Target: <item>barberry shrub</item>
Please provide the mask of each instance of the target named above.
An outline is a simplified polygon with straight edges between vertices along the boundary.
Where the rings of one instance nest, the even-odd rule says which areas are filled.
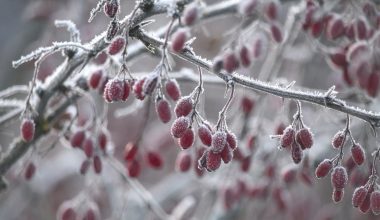
[[[0,95],[0,219],[54,219],[67,220],[88,219],[312,219],[375,219],[380,213],[380,148],[379,144],[380,110],[380,14],[378,0],[353,1],[293,0],[236,0],[214,1],[182,0],[151,0],[129,1],[112,0],[82,1],[69,0],[53,3],[41,0],[24,2],[13,11],[18,2],[4,1],[0,10],[10,10],[12,17],[2,19],[4,55],[0,64],[3,74]],[[12,62],[18,74],[8,68],[17,54],[21,58]],[[30,52],[37,45],[44,46]]]

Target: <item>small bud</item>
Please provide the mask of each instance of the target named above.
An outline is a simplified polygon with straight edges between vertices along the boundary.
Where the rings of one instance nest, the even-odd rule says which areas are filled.
[[[109,25],[107,29],[106,40],[106,41],[110,42],[116,35],[119,30],[119,24],[116,20],[112,20]]]

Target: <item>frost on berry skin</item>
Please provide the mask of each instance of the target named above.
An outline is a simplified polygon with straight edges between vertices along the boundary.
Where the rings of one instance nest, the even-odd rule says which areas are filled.
[[[75,148],[81,148],[83,142],[85,138],[85,132],[81,130],[80,130],[78,131],[77,131],[71,136],[70,141],[71,146]]]
[[[245,1],[240,1],[238,8],[239,13],[245,16],[252,16],[256,8],[258,1],[256,0],[247,0]]]
[[[124,88],[123,81],[117,79],[113,79],[108,82],[106,86],[105,93],[107,93],[103,96],[106,97],[106,102],[108,99],[111,100],[113,102],[121,101],[124,95]]]
[[[232,150],[236,149],[237,145],[237,139],[235,134],[231,132],[228,131],[227,133],[226,140],[229,146]]]
[[[104,12],[108,17],[113,18],[115,17],[119,9],[119,0],[107,0],[104,6]]]
[[[181,93],[178,82],[174,79],[169,79],[165,84],[165,89],[167,94],[173,101],[177,101],[181,96]]]
[[[89,138],[88,138],[84,140],[82,148],[85,154],[88,158],[91,158],[93,156],[94,148],[93,141]]]
[[[133,90],[134,94],[137,99],[142,100],[145,98],[145,95],[143,91],[143,86],[146,79],[147,78],[142,78],[138,80],[134,83],[133,88]]]
[[[332,198],[332,200],[336,203],[340,202],[343,198],[344,194],[344,190],[342,189],[333,189]]]
[[[370,203],[371,209],[373,213],[373,214],[378,215],[380,214],[380,192],[379,190],[375,190],[377,191],[372,192],[370,198]]]
[[[79,171],[81,175],[85,175],[87,172],[90,166],[90,161],[86,159],[86,160],[83,161],[80,167]]]
[[[231,161],[233,157],[233,153],[231,149],[230,148],[229,144],[227,143],[224,147],[220,154],[221,154],[221,158],[225,164],[227,164]]]
[[[332,141],[332,145],[333,147],[338,149],[339,148],[345,143],[343,143],[345,136],[344,131],[338,131],[334,136]]]
[[[249,67],[251,63],[249,50],[248,49],[245,45],[242,45],[239,51],[239,55],[241,63],[243,67]]]
[[[193,4],[191,4],[186,7],[183,14],[182,20],[186,26],[192,26],[197,20],[199,16],[199,9],[197,4],[195,3]]]
[[[21,123],[20,128],[20,133],[23,141],[26,142],[30,142],[33,140],[35,132],[35,124],[33,120],[29,118],[24,118]]]
[[[203,124],[199,126],[198,131],[198,135],[202,143],[207,146],[211,146],[212,140],[212,135],[210,129],[204,124]]]
[[[193,101],[191,97],[189,96],[185,96],[178,100],[178,101],[174,109],[175,112],[177,117],[185,116],[189,115],[193,108]]]
[[[369,210],[371,206],[370,199],[372,193],[370,189],[369,192],[368,192],[366,197],[365,198],[365,199],[359,207],[359,210],[363,213],[367,213]]]
[[[247,96],[243,96],[243,98],[241,100],[241,108],[243,112],[243,113],[248,114],[252,111],[253,108],[255,103],[254,103],[253,99],[252,99]]]
[[[194,132],[192,128],[188,128],[183,134],[183,135],[179,140],[179,144],[182,149],[187,149],[191,147],[193,145],[194,141]]]
[[[106,52],[103,51],[99,53],[93,60],[94,63],[98,65],[103,65],[107,60],[108,56]]]
[[[293,144],[291,148],[291,155],[294,163],[296,164],[300,163],[303,157],[303,152],[301,148],[298,144],[294,143]]]
[[[364,164],[363,163],[365,159],[365,153],[361,145],[357,143],[356,143],[352,146],[351,150],[352,158],[354,162],[358,165]]]
[[[124,80],[123,83],[123,94],[122,101],[126,101],[128,99],[130,92],[130,88],[131,90],[129,82],[126,80]]]
[[[220,153],[216,153],[212,151],[208,151],[206,155],[206,167],[207,171],[211,172],[216,170],[220,167],[221,163],[221,157]]]
[[[91,74],[88,80],[88,86],[93,89],[97,89],[99,85],[102,78],[103,74],[102,70],[98,70],[92,73]]]
[[[96,174],[100,174],[102,170],[102,162],[99,156],[97,155],[95,155],[93,159],[93,167]]]
[[[272,0],[272,1],[267,2],[264,7],[266,17],[270,20],[276,20],[278,18],[279,4],[276,0]]]
[[[181,51],[184,47],[189,34],[187,29],[179,29],[172,35],[171,40],[171,49],[175,52],[177,53]]]
[[[74,208],[66,206],[62,206],[58,209],[57,214],[57,219],[60,220],[76,220],[77,218],[77,214]]]
[[[270,27],[270,29],[271,35],[274,41],[278,43],[281,43],[283,41],[283,37],[282,32],[280,27],[277,23],[273,23]]]
[[[109,42],[113,39],[119,30],[119,25],[118,21],[114,20],[112,20],[109,25],[107,29],[107,31],[105,40]]]
[[[125,161],[129,161],[134,160],[137,154],[138,150],[138,146],[135,144],[131,142],[130,142],[125,146],[124,153],[124,159]]]
[[[238,69],[240,64],[239,65],[239,61],[235,53],[235,52],[230,49],[226,51],[225,51],[223,55],[223,68],[229,73],[231,73]]]
[[[171,133],[173,137],[177,138],[181,138],[184,134],[186,130],[190,127],[190,122],[189,118],[182,116],[178,118],[173,122],[171,129]]]
[[[156,102],[156,111],[160,120],[164,123],[165,123],[169,122],[171,118],[171,114],[170,105],[168,101],[164,99],[161,99]]]
[[[296,140],[297,142],[303,150],[307,148],[311,148],[313,144],[313,136],[309,128],[303,128],[299,130],[298,130],[296,134]]]
[[[175,164],[176,170],[182,172],[187,172],[191,167],[192,161],[191,154],[185,151],[181,151],[177,156]]]
[[[135,160],[131,160],[133,161],[127,162],[127,170],[129,177],[135,178],[138,177],[141,171],[141,167],[139,161]]]
[[[291,125],[287,126],[289,127],[286,127],[280,139],[280,143],[281,147],[286,148],[292,146],[292,145],[294,141],[295,135],[295,131]]]
[[[333,14],[329,20],[328,19],[326,30],[327,37],[332,40],[334,40],[342,36],[345,32],[345,28],[344,23],[342,19],[339,15],[335,14],[334,15]]]
[[[226,132],[222,131],[216,131],[212,136],[212,146],[211,150],[216,153],[220,153],[223,149],[224,147],[227,142],[227,136]]]
[[[353,193],[352,201],[352,205],[356,208],[360,206],[364,201],[365,200],[368,193],[368,191],[366,187],[365,186],[361,186],[361,187],[356,188]]]
[[[33,162],[29,162],[26,167],[24,171],[24,178],[27,180],[31,180],[33,177],[36,171],[36,167],[34,163]]]
[[[333,164],[331,160],[327,159],[324,159],[317,167],[315,171],[315,174],[317,178],[322,178],[326,176],[327,176],[327,175],[332,168]]]
[[[159,169],[162,167],[163,163],[163,161],[161,155],[159,153],[152,151],[148,151],[146,154],[146,159],[148,163],[148,165],[152,167],[152,168]]]
[[[334,189],[340,190],[344,188],[348,181],[348,177],[346,169],[342,166],[338,166],[334,168],[331,174],[331,183]]]
[[[115,55],[121,52],[122,48],[123,49],[126,42],[124,37],[120,36],[113,39],[108,48],[108,54],[111,55]]]

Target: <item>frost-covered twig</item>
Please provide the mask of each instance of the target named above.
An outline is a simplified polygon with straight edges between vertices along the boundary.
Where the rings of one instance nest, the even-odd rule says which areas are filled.
[[[55,26],[58,28],[66,28],[69,33],[70,33],[70,37],[71,41],[80,43],[81,41],[80,37],[80,33],[75,24],[70,20],[56,20],[55,22]]]

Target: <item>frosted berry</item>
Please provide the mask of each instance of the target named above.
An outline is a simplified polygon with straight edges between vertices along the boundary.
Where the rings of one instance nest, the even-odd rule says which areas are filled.
[[[102,170],[102,162],[99,156],[97,155],[95,155],[93,159],[93,166],[95,173],[100,174]]]
[[[99,53],[93,60],[95,64],[99,65],[103,65],[107,60],[108,56],[106,52],[103,51]]]
[[[333,192],[332,196],[332,200],[336,203],[340,202],[343,198],[344,194],[344,190],[342,189],[334,189]]]
[[[175,162],[176,168],[176,170],[182,172],[186,172],[190,169],[192,160],[191,158],[191,154],[185,151],[181,151],[177,156],[176,163]]]
[[[31,142],[33,140],[35,132],[35,124],[33,120],[29,118],[24,118],[21,123],[20,130],[21,136],[24,142]]]
[[[345,135],[343,131],[340,131],[336,133],[333,138],[332,142],[332,146],[335,148],[340,148],[343,144],[344,138],[345,140]]]
[[[361,145],[357,143],[356,143],[352,146],[351,150],[352,158],[354,162],[358,165],[364,164],[363,163],[365,159],[365,153]]]
[[[185,29],[179,29],[172,35],[171,42],[172,42],[171,47],[173,51],[178,53],[179,52],[184,48],[186,41],[188,37],[188,31]]]
[[[233,72],[239,68],[239,61],[234,52],[235,51],[229,50],[227,50],[223,55],[223,67],[228,73],[232,73]]]
[[[82,148],[85,154],[88,158],[91,158],[93,156],[94,148],[93,141],[89,138],[88,138],[84,140]]]
[[[103,75],[103,74],[101,70],[96,70],[98,71],[93,72],[90,76],[88,80],[88,84],[90,88],[94,89],[98,88],[100,81]]]
[[[127,168],[128,174],[129,176],[134,178],[139,176],[141,170],[141,166],[139,162],[140,161],[134,160],[131,161],[127,163]]]
[[[378,215],[380,214],[380,192],[379,190],[375,190],[377,191],[372,192],[370,198],[370,203],[371,209],[373,213],[373,214]]]
[[[370,198],[372,193],[369,191],[367,194],[367,195],[365,199],[361,205],[359,206],[359,210],[363,213],[367,213],[369,210],[371,206]]]
[[[295,131],[291,125],[287,126],[289,127],[286,127],[283,133],[283,134],[280,139],[280,143],[281,147],[286,148],[292,146],[292,145],[294,141],[295,135]]]
[[[275,24],[272,24],[270,28],[271,34],[272,37],[275,42],[280,43],[283,41],[282,31],[281,31],[280,27],[277,23],[273,23]]]
[[[147,77],[146,78],[143,84],[142,90],[144,95],[151,95],[153,93],[157,86],[158,80],[158,75],[155,73],[153,73]]]
[[[303,155],[302,149],[301,148],[298,144],[294,143],[291,148],[291,152],[292,158],[294,163],[297,164],[301,162]]]
[[[138,80],[137,79],[137,83],[136,81],[133,86],[133,90],[134,94],[137,99],[142,100],[145,98],[145,94],[143,92],[143,87],[145,80],[145,78],[143,78]]]
[[[146,154],[146,158],[149,166],[151,166],[153,168],[158,169],[162,167],[163,163],[162,157],[161,157],[159,153],[152,151],[148,151]]]
[[[163,99],[161,99],[156,102],[156,111],[160,120],[164,123],[166,123],[170,121],[171,117],[171,113],[170,106],[167,100]]]
[[[338,189],[343,189],[347,183],[348,179],[348,177],[347,172],[345,168],[341,166],[338,166],[334,168],[331,174],[331,181],[333,188]]]
[[[191,147],[193,145],[194,141],[194,132],[192,128],[188,128],[183,134],[181,138],[179,140],[179,144],[182,149],[187,149]]]
[[[119,0],[107,0],[104,6],[104,12],[108,17],[113,18],[114,18],[117,13],[119,9]]]
[[[206,155],[206,168],[209,172],[217,170],[220,167],[221,163],[221,157],[220,153],[216,153],[212,151],[208,151]]]
[[[326,29],[327,37],[333,40],[342,36],[345,32],[345,30],[344,23],[342,19],[339,15],[335,15],[331,17],[328,22],[327,25]]]
[[[210,129],[205,125],[203,124],[199,126],[198,131],[198,135],[202,143],[207,146],[211,146],[212,139],[212,135]]]
[[[315,174],[317,178],[322,178],[326,176],[327,176],[327,175],[332,168],[333,164],[331,160],[327,159],[324,159],[317,167],[315,171]]]
[[[176,80],[174,79],[169,79],[165,84],[166,93],[167,93],[170,98],[174,101],[177,101],[181,96],[181,92],[178,84]]]
[[[357,39],[362,40],[366,39],[369,30],[368,25],[365,18],[364,17],[360,17],[360,18],[356,20],[354,28],[355,34]]]
[[[249,50],[247,48],[244,44],[240,49],[239,51],[239,55],[241,63],[243,67],[249,67],[251,63]]]
[[[36,167],[34,163],[33,162],[29,162],[26,167],[24,171],[24,177],[26,180],[30,180],[34,175],[36,170]]]
[[[218,153],[220,153],[223,149],[227,142],[227,136],[226,132],[222,131],[216,131],[212,136],[212,151]]]
[[[190,26],[194,24],[197,20],[199,15],[199,11],[198,6],[197,4],[191,4],[187,6],[184,11],[182,21],[183,21],[185,25]]]
[[[178,138],[182,137],[187,129],[190,127],[190,122],[189,118],[182,116],[178,118],[173,122],[171,129],[171,134],[174,136],[172,137]]]
[[[362,186],[357,188],[356,188],[353,193],[352,202],[353,206],[357,208],[358,207],[363,203],[368,193],[368,191],[366,187]]]
[[[233,156],[232,150],[230,149],[229,144],[226,144],[223,149],[221,153],[219,154],[221,154],[221,158],[225,164],[229,163],[232,160]]]
[[[241,101],[241,107],[242,111],[246,114],[249,114],[252,110],[254,106],[254,102],[253,99],[252,99],[247,96],[243,96],[242,100]]]
[[[229,146],[232,150],[236,149],[237,145],[237,139],[235,134],[230,132],[227,132],[226,140]]]
[[[265,13],[268,19],[271,20],[276,20],[278,18],[279,4],[277,1],[271,0],[273,1],[269,1],[265,6]]]
[[[125,101],[128,99],[130,92],[130,88],[131,90],[129,82],[126,80],[125,80],[122,82],[123,86],[123,95],[121,100],[124,101]]]
[[[303,128],[299,130],[298,130],[296,134],[296,139],[297,143],[301,146],[302,149],[311,148],[313,144],[313,138],[312,133],[311,133],[309,128]]]
[[[120,36],[113,39],[113,40],[110,44],[108,48],[108,54],[113,55],[115,55],[121,52],[122,48],[123,49],[126,42],[124,37]]]
[[[115,36],[119,30],[119,24],[116,20],[112,20],[109,25],[107,29],[106,37],[106,41],[108,41],[108,42],[112,40]]]
[[[105,91],[107,92],[106,97],[109,97],[110,100],[114,102],[122,100],[122,99],[124,95],[124,89],[123,82],[117,79],[112,79],[114,80],[111,80],[107,83]]]
[[[124,159],[125,161],[129,161],[134,160],[138,151],[138,146],[135,144],[131,142],[130,142],[125,146],[124,153]]]
[[[81,130],[80,130],[78,131],[77,131],[71,136],[70,141],[71,146],[75,148],[81,148],[83,142],[85,138],[85,132]]]
[[[191,97],[189,96],[185,96],[187,97],[181,97],[183,98],[179,99],[174,109],[175,112],[177,117],[185,116],[189,115],[193,108],[193,101]]]
[[[345,52],[341,50],[336,50],[338,51],[331,52],[329,56],[332,63],[338,67],[342,68],[346,67],[348,63],[347,64],[346,56]]]

